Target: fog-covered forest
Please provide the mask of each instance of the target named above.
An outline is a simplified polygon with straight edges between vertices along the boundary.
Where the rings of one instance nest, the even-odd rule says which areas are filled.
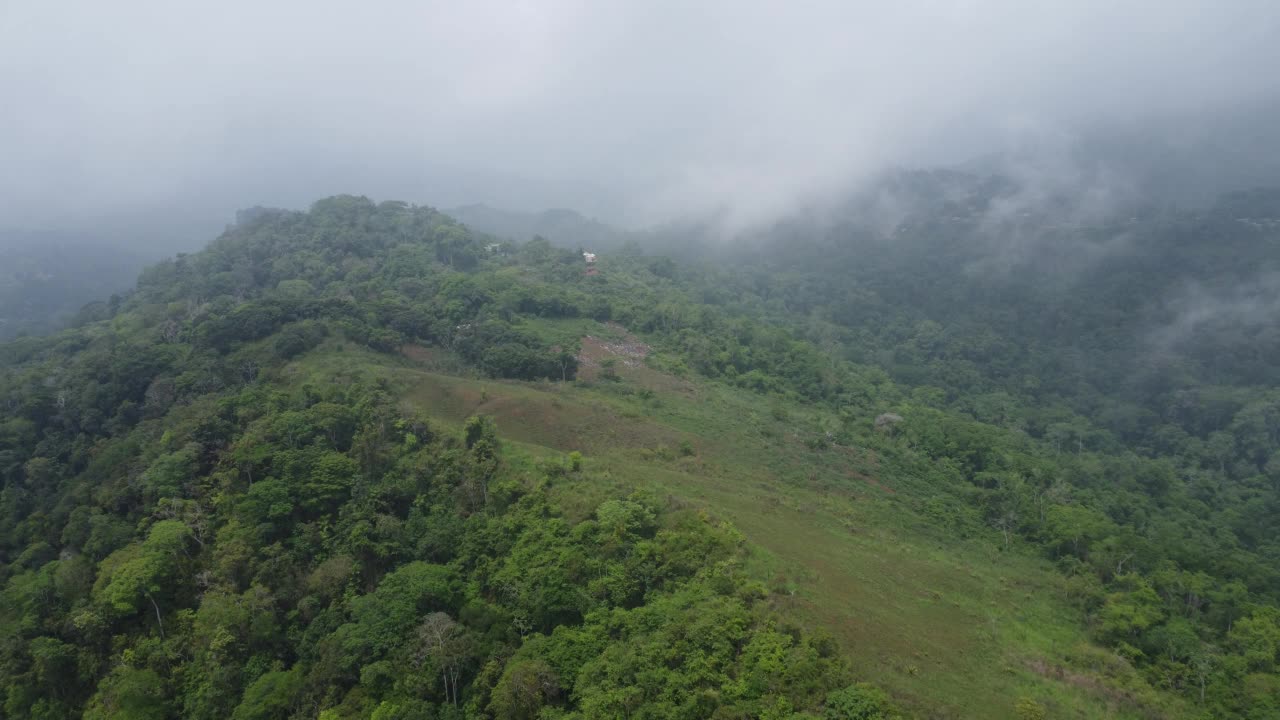
[[[1280,718],[1280,137],[1279,12],[1267,2],[867,3],[422,4],[383,0],[367,8],[234,2],[185,11],[155,2],[0,8],[0,157],[0,717],[17,718],[782,720]]]

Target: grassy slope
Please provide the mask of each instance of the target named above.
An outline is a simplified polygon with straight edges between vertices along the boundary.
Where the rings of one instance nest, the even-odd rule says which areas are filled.
[[[1013,718],[1016,699],[1029,696],[1047,705],[1053,718],[1178,717],[1182,706],[1142,707],[1127,700],[1127,689],[1090,671],[1089,665],[1107,661],[1105,653],[1089,646],[1077,612],[1064,601],[1060,577],[1044,560],[1022,552],[1000,552],[995,541],[960,541],[938,533],[909,510],[908,493],[921,491],[876,474],[874,460],[851,449],[809,450],[796,434],[817,426],[809,410],[724,386],[671,378],[648,368],[620,368],[621,383],[519,383],[455,376],[439,371],[452,366],[447,357],[431,351],[415,351],[410,358],[394,358],[330,344],[288,368],[298,381],[324,382],[346,371],[374,373],[391,379],[403,392],[403,403],[451,426],[478,412],[493,416],[512,456],[556,455],[579,449],[586,457],[585,472],[558,487],[567,510],[586,513],[607,495],[643,488],[732,520],[753,547],[753,570],[776,591],[776,602],[805,621],[826,627],[842,641],[858,677],[883,685],[920,718]],[[592,323],[578,322],[547,329],[568,335],[608,336],[617,331]],[[694,448],[691,456],[678,452],[682,440]],[[650,398],[635,393],[640,386],[654,390]]]

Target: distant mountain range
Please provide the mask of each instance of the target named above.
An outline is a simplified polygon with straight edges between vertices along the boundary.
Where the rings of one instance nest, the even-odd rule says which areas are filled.
[[[523,242],[535,236],[541,236],[561,246],[580,246],[587,249],[612,249],[620,246],[635,235],[569,209],[550,209],[538,212],[526,212],[500,209],[483,204],[472,204],[443,211],[476,230],[505,239]]]
[[[14,231],[0,231],[0,340],[55,331],[66,325],[88,303],[108,300],[112,295],[132,288],[138,273],[153,257],[137,252],[100,244],[85,238],[61,234]]]

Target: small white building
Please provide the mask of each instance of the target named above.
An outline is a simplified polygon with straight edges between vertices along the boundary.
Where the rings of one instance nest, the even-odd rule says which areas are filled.
[[[595,253],[587,252],[584,251],[582,254],[586,263],[591,264],[595,263],[597,257]]]

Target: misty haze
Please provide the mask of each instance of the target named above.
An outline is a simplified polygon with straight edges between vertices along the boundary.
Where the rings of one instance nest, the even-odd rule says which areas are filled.
[[[1280,718],[1280,55],[1280,7],[1271,1],[652,3],[172,3],[0,3],[0,717],[18,718],[756,720]]]

